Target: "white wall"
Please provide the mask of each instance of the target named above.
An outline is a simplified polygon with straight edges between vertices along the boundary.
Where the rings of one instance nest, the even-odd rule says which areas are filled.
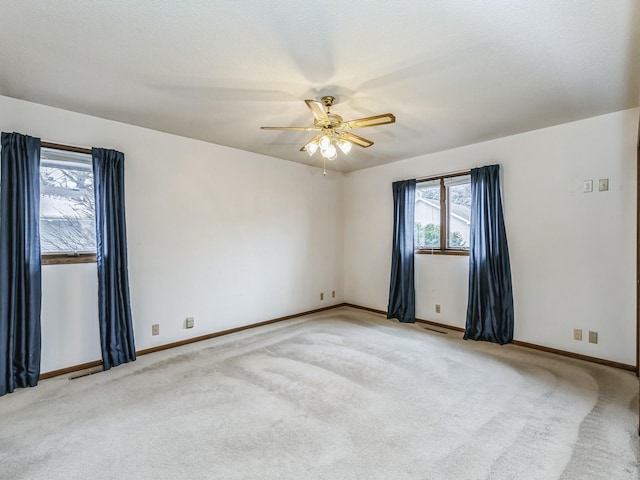
[[[503,201],[511,261],[515,302],[515,338],[526,342],[635,365],[636,153],[639,108],[620,112],[415,158],[345,175],[345,298],[347,302],[383,310],[387,309],[392,233],[392,181],[446,173],[494,163],[501,163],[504,184]],[[416,255],[416,299],[417,317],[464,327],[467,295],[468,257]],[[582,193],[583,180],[593,179],[596,187],[593,193]],[[609,192],[597,192],[598,178],[609,178]],[[586,341],[588,330],[599,331],[599,343],[595,345]],[[572,340],[572,328],[582,328],[584,341]],[[435,303],[442,304],[441,314],[435,314]]]
[[[57,143],[120,149],[125,155],[130,287],[137,350],[343,302],[343,175],[329,172],[325,178],[320,169],[251,153],[0,96],[0,130],[24,133]],[[96,265],[43,266],[43,347],[42,372],[100,359],[97,319]],[[186,316],[195,316],[195,328],[187,330],[182,327]],[[151,324],[160,323],[160,335],[151,337]],[[319,293],[325,292],[325,300],[320,302]],[[331,290],[336,290],[336,298],[331,298]]]
[[[629,364],[635,364],[635,236],[636,182],[635,147],[639,109],[634,109],[341,175],[298,164],[0,96],[0,129],[38,136],[47,141],[118,149],[125,152],[130,281],[137,348],[142,349],[345,301],[382,310],[387,308],[392,222],[391,181],[433,175],[494,163],[503,165],[505,213],[513,274],[516,318],[516,339]],[[95,265],[43,266],[43,372],[99,359]],[[418,255],[416,259],[417,317],[464,327],[468,257]],[[610,178],[610,191],[581,194],[583,180]],[[572,328],[599,331],[598,345],[572,341]],[[195,329],[182,328],[186,316],[195,316]],[[151,324],[160,323],[161,335],[151,337]],[[435,314],[434,303],[442,304],[441,314]],[[329,291],[336,289],[336,299],[330,298]]]

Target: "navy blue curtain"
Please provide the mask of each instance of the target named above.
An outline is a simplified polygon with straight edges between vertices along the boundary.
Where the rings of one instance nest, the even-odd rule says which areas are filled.
[[[465,334],[464,339],[480,340],[503,344],[513,341],[514,315],[513,298],[509,254],[503,215],[500,187],[499,165],[491,165],[471,170],[471,227],[469,273],[469,292]]]
[[[394,214],[394,226],[391,271],[389,298],[387,318],[397,318],[400,322],[409,323],[415,323],[414,255],[414,220],[416,179],[393,182]]]
[[[103,366],[105,370],[136,359],[134,337],[130,305],[126,232],[124,178],[124,154],[114,150],[92,148],[94,181],[98,283],[100,335],[102,350]]]
[[[40,139],[14,133],[1,133],[1,154],[0,177],[1,184],[0,205],[0,395],[12,392],[16,388],[37,385],[40,373],[41,343],[41,258],[39,224],[40,200],[40,177],[39,172],[41,143]]]

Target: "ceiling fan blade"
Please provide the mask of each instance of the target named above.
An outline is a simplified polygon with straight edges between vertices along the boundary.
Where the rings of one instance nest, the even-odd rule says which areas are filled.
[[[352,133],[347,132],[343,132],[340,134],[340,138],[350,142],[361,147],[365,148],[369,147],[375,143],[371,141],[359,136]]]
[[[323,106],[320,102],[313,100],[305,100],[308,107],[312,112],[316,120],[329,123],[330,121],[328,116]]]
[[[321,128],[315,127],[260,127],[261,129],[268,130],[276,130],[295,131],[317,131],[321,130]]]
[[[313,142],[318,142],[320,139],[322,135],[317,135],[314,137],[305,144],[300,150],[301,151],[306,151],[306,146]]]
[[[355,129],[381,125],[394,123],[396,119],[394,115],[390,113],[385,114],[362,118],[346,122],[344,122],[339,128],[351,129]]]

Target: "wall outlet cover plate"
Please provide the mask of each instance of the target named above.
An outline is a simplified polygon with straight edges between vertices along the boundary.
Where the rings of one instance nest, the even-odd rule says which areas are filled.
[[[609,187],[609,181],[606,177],[605,179],[599,179],[599,185],[598,183],[599,189],[599,191],[608,191]]]
[[[581,341],[582,341],[582,329],[574,329],[573,332],[573,336],[574,340]]]

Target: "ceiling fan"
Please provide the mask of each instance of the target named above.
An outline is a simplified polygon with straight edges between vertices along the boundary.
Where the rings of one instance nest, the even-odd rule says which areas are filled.
[[[344,154],[348,154],[354,144],[360,147],[367,148],[373,145],[372,141],[354,134],[350,130],[395,123],[395,115],[389,113],[357,119],[345,122],[341,116],[330,112],[335,100],[334,96],[322,96],[321,102],[314,100],[304,100],[314,116],[314,127],[260,127],[265,130],[306,131],[313,131],[320,132],[303,146],[299,151],[305,151],[311,156],[319,150],[323,159],[323,166],[326,166],[326,160],[334,160],[337,156],[337,146]],[[326,167],[323,172],[326,176]]]

